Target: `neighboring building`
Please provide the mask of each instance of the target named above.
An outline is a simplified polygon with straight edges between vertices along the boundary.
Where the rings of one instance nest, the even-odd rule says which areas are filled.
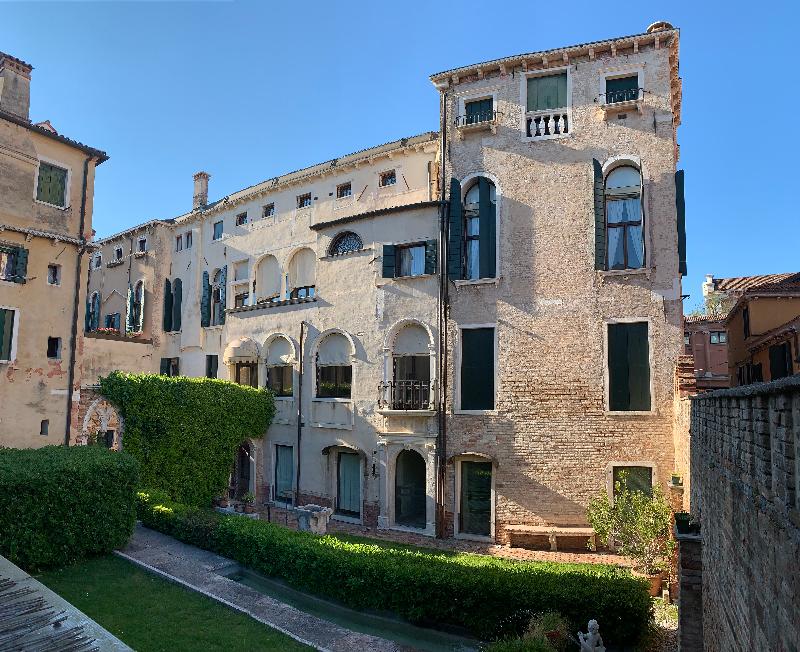
[[[686,316],[684,320],[684,353],[693,356],[697,390],[703,391],[730,387],[730,382],[728,363],[727,331],[725,325],[725,315],[710,316],[701,314]]]
[[[29,447],[66,443],[70,431],[75,434],[83,341],[83,312],[86,284],[87,243],[91,235],[95,167],[108,159],[105,153],[60,135],[48,121],[33,124],[29,117],[31,65],[0,52],[0,274],[0,446]]]

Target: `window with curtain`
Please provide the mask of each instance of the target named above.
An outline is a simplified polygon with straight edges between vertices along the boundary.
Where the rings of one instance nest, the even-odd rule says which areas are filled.
[[[642,203],[642,182],[640,170],[632,166],[623,166],[613,169],[607,176],[605,182],[605,197],[607,240],[607,270],[637,269],[644,266],[644,249]]]
[[[567,73],[563,72],[554,75],[532,76],[527,79],[527,112],[546,111],[568,107],[567,86]]]
[[[651,409],[648,322],[633,322],[629,323],[608,323],[608,391],[609,411],[647,411]]]
[[[308,298],[315,296],[315,283],[316,257],[313,251],[307,248],[304,248],[297,251],[292,257],[288,267],[288,272],[286,280],[286,290],[288,299]]]
[[[0,247],[0,280],[13,281],[16,277],[16,271],[17,249],[13,247]]]
[[[426,244],[423,242],[406,245],[398,245],[395,247],[396,277],[416,276],[425,274]]]

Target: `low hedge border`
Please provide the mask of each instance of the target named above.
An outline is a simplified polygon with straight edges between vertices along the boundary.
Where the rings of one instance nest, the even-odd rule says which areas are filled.
[[[629,571],[605,565],[518,562],[485,556],[381,544],[353,537],[322,536],[290,530],[275,524],[177,504],[154,492],[138,494],[138,515],[145,526],[168,534],[182,541],[219,553],[267,576],[279,578],[298,589],[337,601],[357,610],[393,611],[414,624],[460,626],[483,640],[522,633],[532,613],[557,610],[576,628],[594,618],[600,622],[605,640],[620,644],[635,644],[653,619],[647,581],[633,576]]]
[[[131,456],[95,446],[68,447],[49,446],[37,449],[0,449],[0,554],[29,571],[60,567],[88,556],[107,553],[125,544],[133,532],[136,520],[136,488],[138,484],[138,466]]]

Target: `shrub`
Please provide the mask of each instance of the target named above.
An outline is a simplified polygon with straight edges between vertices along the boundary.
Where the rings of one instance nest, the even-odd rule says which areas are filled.
[[[132,533],[136,521],[135,492],[139,480],[136,461],[127,454],[113,452],[101,447],[71,447],[49,446],[37,449],[0,449],[0,554],[30,571],[63,566],[87,556],[106,553],[125,544]]]
[[[100,378],[101,393],[118,406],[125,421],[124,448],[140,463],[143,486],[159,489],[175,500],[191,505],[209,505],[214,497],[227,489],[229,476],[238,446],[248,438],[260,439],[268,428],[274,414],[273,396],[268,390],[252,388],[221,380],[113,372],[106,378]]]
[[[263,574],[281,579],[298,589],[332,599],[358,610],[391,611],[414,623],[463,627],[483,639],[524,632],[530,617],[521,620],[514,631],[503,631],[508,615],[528,610],[541,613],[556,606],[568,621],[575,624],[597,618],[609,640],[622,644],[634,642],[646,630],[652,614],[647,581],[632,576],[628,570],[603,565],[518,562],[477,555],[457,554],[407,546],[392,545],[354,537],[319,536],[290,530],[268,522],[221,514],[160,500],[153,494],[142,493],[139,502],[139,514],[144,524],[187,542],[217,552]]]

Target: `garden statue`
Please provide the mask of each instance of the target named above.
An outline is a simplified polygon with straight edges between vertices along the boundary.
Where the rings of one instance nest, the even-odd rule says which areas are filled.
[[[580,644],[580,652],[605,652],[605,648],[603,644],[602,638],[599,633],[599,625],[597,621],[593,619],[588,622],[588,633],[584,634],[580,631],[577,633]]]

